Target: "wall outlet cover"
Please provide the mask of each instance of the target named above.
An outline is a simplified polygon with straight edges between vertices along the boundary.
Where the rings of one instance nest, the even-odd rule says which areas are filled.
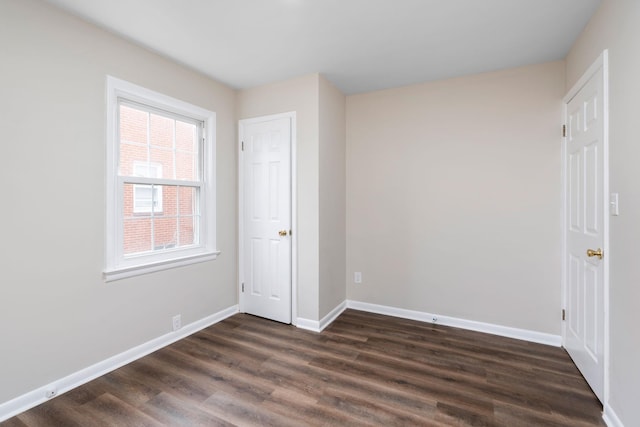
[[[181,327],[181,315],[177,315],[173,317],[172,320],[173,331],[176,331],[180,329]]]

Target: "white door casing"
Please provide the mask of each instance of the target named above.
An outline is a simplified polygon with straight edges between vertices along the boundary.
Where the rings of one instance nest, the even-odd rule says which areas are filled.
[[[240,311],[289,324],[292,320],[292,172],[292,134],[293,118],[290,114],[243,120],[239,122],[240,145],[239,172],[240,194],[240,234],[239,245]]]
[[[608,342],[608,183],[608,124],[606,51],[565,98],[566,137],[564,144],[564,236],[564,304],[566,315],[563,331],[564,346],[599,399],[604,403],[607,367],[606,363]]]

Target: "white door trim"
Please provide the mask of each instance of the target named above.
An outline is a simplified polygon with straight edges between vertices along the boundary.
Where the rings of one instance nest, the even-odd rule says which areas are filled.
[[[609,158],[609,83],[608,50],[604,50],[596,60],[568,92],[563,99],[563,109],[564,123],[568,124],[568,104],[597,71],[602,69],[604,82],[603,107],[603,150],[604,164],[603,181],[604,187],[603,191],[604,217],[604,239],[603,248],[605,256],[603,258],[604,280],[604,338],[604,398],[602,403],[606,408],[609,394],[609,278],[610,255],[609,234],[610,217]],[[562,145],[562,203],[563,209],[562,218],[562,307],[567,308],[567,261],[568,249],[567,244],[568,232],[566,227],[567,223],[566,219],[568,210],[567,191],[567,170],[566,166],[567,154],[567,141],[565,136]],[[562,322],[562,337],[563,347],[566,343],[566,322]]]
[[[243,223],[244,213],[244,191],[243,172],[244,172],[242,152],[243,130],[244,125],[285,118],[289,118],[291,126],[291,245],[291,321],[294,326],[297,322],[297,235],[297,165],[296,160],[297,156],[296,117],[296,111],[239,120],[238,125],[238,198],[238,274],[237,293],[238,291],[239,312],[245,312],[241,288],[244,281],[243,237],[244,237]]]

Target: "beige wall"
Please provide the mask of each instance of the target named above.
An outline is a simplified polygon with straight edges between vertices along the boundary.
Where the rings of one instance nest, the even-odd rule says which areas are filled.
[[[171,331],[171,316],[180,314],[185,325],[236,304],[236,220],[235,91],[58,11],[44,3],[30,0],[2,1],[0,17],[0,132],[3,150],[0,159],[3,199],[0,217],[2,244],[0,291],[0,402],[3,402]],[[102,281],[105,255],[105,78],[109,74],[217,112],[217,246],[222,252],[219,260],[109,283]]]
[[[320,222],[319,243],[320,266],[319,271],[319,318],[321,319],[346,299],[345,277],[346,271],[346,154],[346,98],[339,90],[320,75],[319,86],[319,181],[319,218]]]
[[[638,404],[638,391],[640,387],[640,365],[637,358],[640,353],[640,334],[636,328],[640,323],[640,311],[638,307],[640,300],[640,264],[637,260],[637,248],[640,241],[640,194],[638,190],[640,179],[640,147],[637,127],[640,109],[636,103],[640,98],[640,2],[633,0],[605,0],[573,47],[567,58],[567,92],[605,48],[609,50],[610,72],[610,191],[620,193],[620,216],[610,218],[610,390],[608,404],[625,426],[640,426],[640,408]]]
[[[347,97],[347,295],[349,299],[560,335],[561,222],[560,188],[560,126],[564,88],[564,62],[556,62],[352,96]],[[363,272],[363,284],[353,284],[354,271]]]
[[[298,251],[298,287],[297,316],[308,320],[318,320],[319,300],[319,126],[319,75],[313,74],[298,78],[242,91],[238,93],[237,114],[238,119],[243,119],[293,111],[296,111],[297,143],[297,212],[298,228],[293,233],[297,233]]]

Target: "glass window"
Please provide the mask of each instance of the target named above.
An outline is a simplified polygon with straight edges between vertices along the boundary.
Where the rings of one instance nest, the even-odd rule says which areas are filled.
[[[215,149],[214,138],[215,114],[202,109],[114,78],[108,78],[108,172],[107,267],[105,273],[107,280],[119,278],[191,262],[215,258],[215,189],[214,185]]]

